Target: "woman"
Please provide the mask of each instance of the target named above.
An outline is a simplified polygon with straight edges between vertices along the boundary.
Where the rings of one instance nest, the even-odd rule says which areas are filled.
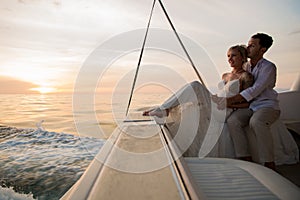
[[[233,71],[223,74],[221,83],[218,84],[219,91],[216,95],[212,95],[202,84],[197,81],[187,84],[168,99],[159,107],[146,111],[142,114],[145,116],[152,116],[161,118],[168,116],[170,112],[175,111],[179,106],[181,109],[181,116],[175,120],[177,122],[168,127],[175,141],[183,153],[183,155],[192,157],[200,155],[207,155],[209,152],[211,156],[212,148],[216,146],[217,141],[221,134],[225,120],[230,114],[235,109],[248,106],[248,102],[242,102],[226,109],[221,110],[217,106],[227,97],[232,96],[249,87],[253,84],[253,78],[251,74],[243,70],[243,66],[247,61],[247,50],[245,46],[241,45],[237,45],[229,48],[228,53],[227,51],[228,62]],[[220,152],[217,156],[227,154]],[[189,106],[191,104],[194,106],[191,110]]]
[[[228,97],[233,96],[237,94],[241,91],[249,87],[253,84],[253,77],[249,72],[244,71],[243,66],[247,61],[247,50],[245,46],[241,45],[237,45],[229,48],[228,53],[227,51],[228,62],[233,71],[222,75],[222,82],[218,83],[219,93],[216,95],[209,95],[214,103],[220,104],[224,99],[219,97]],[[204,104],[203,100],[201,100],[203,97],[203,92],[208,93],[210,92],[200,83],[195,81],[185,86],[167,100],[161,106],[144,112],[143,115],[148,116],[164,117],[168,115],[171,109],[181,104],[192,102],[197,103]],[[234,109],[237,108],[248,107],[248,102],[242,102],[231,107]],[[227,110],[229,114],[233,110]],[[204,95],[207,96],[207,94]]]

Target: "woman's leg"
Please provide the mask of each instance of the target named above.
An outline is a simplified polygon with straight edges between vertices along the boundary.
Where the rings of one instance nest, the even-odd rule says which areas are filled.
[[[188,84],[187,84],[178,91],[163,103],[160,107],[163,109],[169,109],[177,106],[181,104],[190,103],[188,102],[195,103],[201,103],[201,99],[202,97],[208,95],[206,94],[210,92],[198,81],[194,81]]]
[[[170,109],[171,109],[179,105],[181,105],[187,103],[193,103],[206,104],[206,102],[202,100],[205,97],[210,96],[210,92],[199,82],[198,81],[194,81],[186,85],[179,90],[169,98],[159,107],[149,111],[144,112],[144,115],[156,116],[160,117],[167,116]]]

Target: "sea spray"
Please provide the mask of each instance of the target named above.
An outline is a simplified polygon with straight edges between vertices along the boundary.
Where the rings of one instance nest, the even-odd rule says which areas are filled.
[[[14,188],[5,188],[0,186],[0,199],[3,200],[32,200],[34,199],[32,194],[21,194],[17,193],[12,189]]]

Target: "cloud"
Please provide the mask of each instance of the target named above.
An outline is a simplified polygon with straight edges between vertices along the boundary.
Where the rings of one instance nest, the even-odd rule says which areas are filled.
[[[18,94],[31,93],[31,94],[38,93],[29,89],[33,88],[37,87],[37,85],[27,82],[4,76],[0,76],[0,94]]]
[[[98,46],[114,36],[129,31],[140,28],[145,28],[148,20],[152,3],[151,1],[126,0],[114,0],[110,1],[96,0],[46,0],[42,1],[32,0],[16,0],[14,1],[3,1],[0,5],[0,74],[13,77],[17,80],[26,80],[27,84],[21,81],[19,83],[29,87],[31,83],[41,85],[49,82],[56,87],[57,83],[73,83],[77,73],[80,67],[91,52]],[[289,3],[283,2],[276,4],[269,10],[269,3],[256,0],[251,1],[251,5],[261,5],[255,12],[255,17],[250,17],[252,11],[249,2],[241,1],[237,2],[232,0],[225,3],[215,0],[208,1],[202,0],[189,0],[185,1],[173,0],[165,0],[163,2],[178,32],[187,36],[202,46],[221,71],[228,70],[225,55],[227,48],[233,44],[247,42],[249,36],[256,31],[265,31],[277,38],[278,49],[276,55],[272,59],[277,60],[279,53],[299,52],[298,38],[300,31],[298,24],[299,15],[296,8],[299,3],[295,0]],[[158,28],[171,29],[157,1],[150,28]],[[299,61],[298,56],[290,60],[280,56],[280,60],[285,60],[285,66],[296,66]],[[235,13],[235,17],[231,17],[230,13]],[[153,37],[149,33],[149,38]],[[136,40],[142,41],[137,37]]]

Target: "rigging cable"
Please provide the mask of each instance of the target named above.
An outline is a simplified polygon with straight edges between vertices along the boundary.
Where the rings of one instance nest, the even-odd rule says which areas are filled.
[[[144,38],[143,44],[141,50],[137,67],[135,75],[132,86],[128,104],[127,106],[126,115],[127,117],[128,113],[132,98],[136,82],[138,73],[140,66],[144,50],[145,46],[146,40],[148,33],[153,12],[156,1],[157,0],[154,0],[153,3],[149,19],[146,31]],[[206,86],[198,71],[191,58],[185,47],[176,30],[161,0],[158,0],[161,7],[169,23],[179,42],[186,55],[196,74],[198,78],[204,87],[206,88]]]
[[[163,4],[161,0],[158,0],[165,15],[168,21],[176,36],[187,57],[189,60],[194,70],[200,81],[204,86],[206,89],[206,86],[200,75],[191,58],[186,49],[177,32],[174,25],[173,24]]]
[[[146,31],[144,38],[143,45],[142,43],[142,48],[140,54],[137,67],[135,75],[132,86],[130,95],[128,104],[127,106],[126,115],[127,117],[128,113],[131,102],[134,90],[137,78],[138,73],[140,66],[143,54],[146,41],[150,25],[151,20],[153,13],[154,8],[155,6],[156,0],[154,0],[153,3],[149,19]]]

